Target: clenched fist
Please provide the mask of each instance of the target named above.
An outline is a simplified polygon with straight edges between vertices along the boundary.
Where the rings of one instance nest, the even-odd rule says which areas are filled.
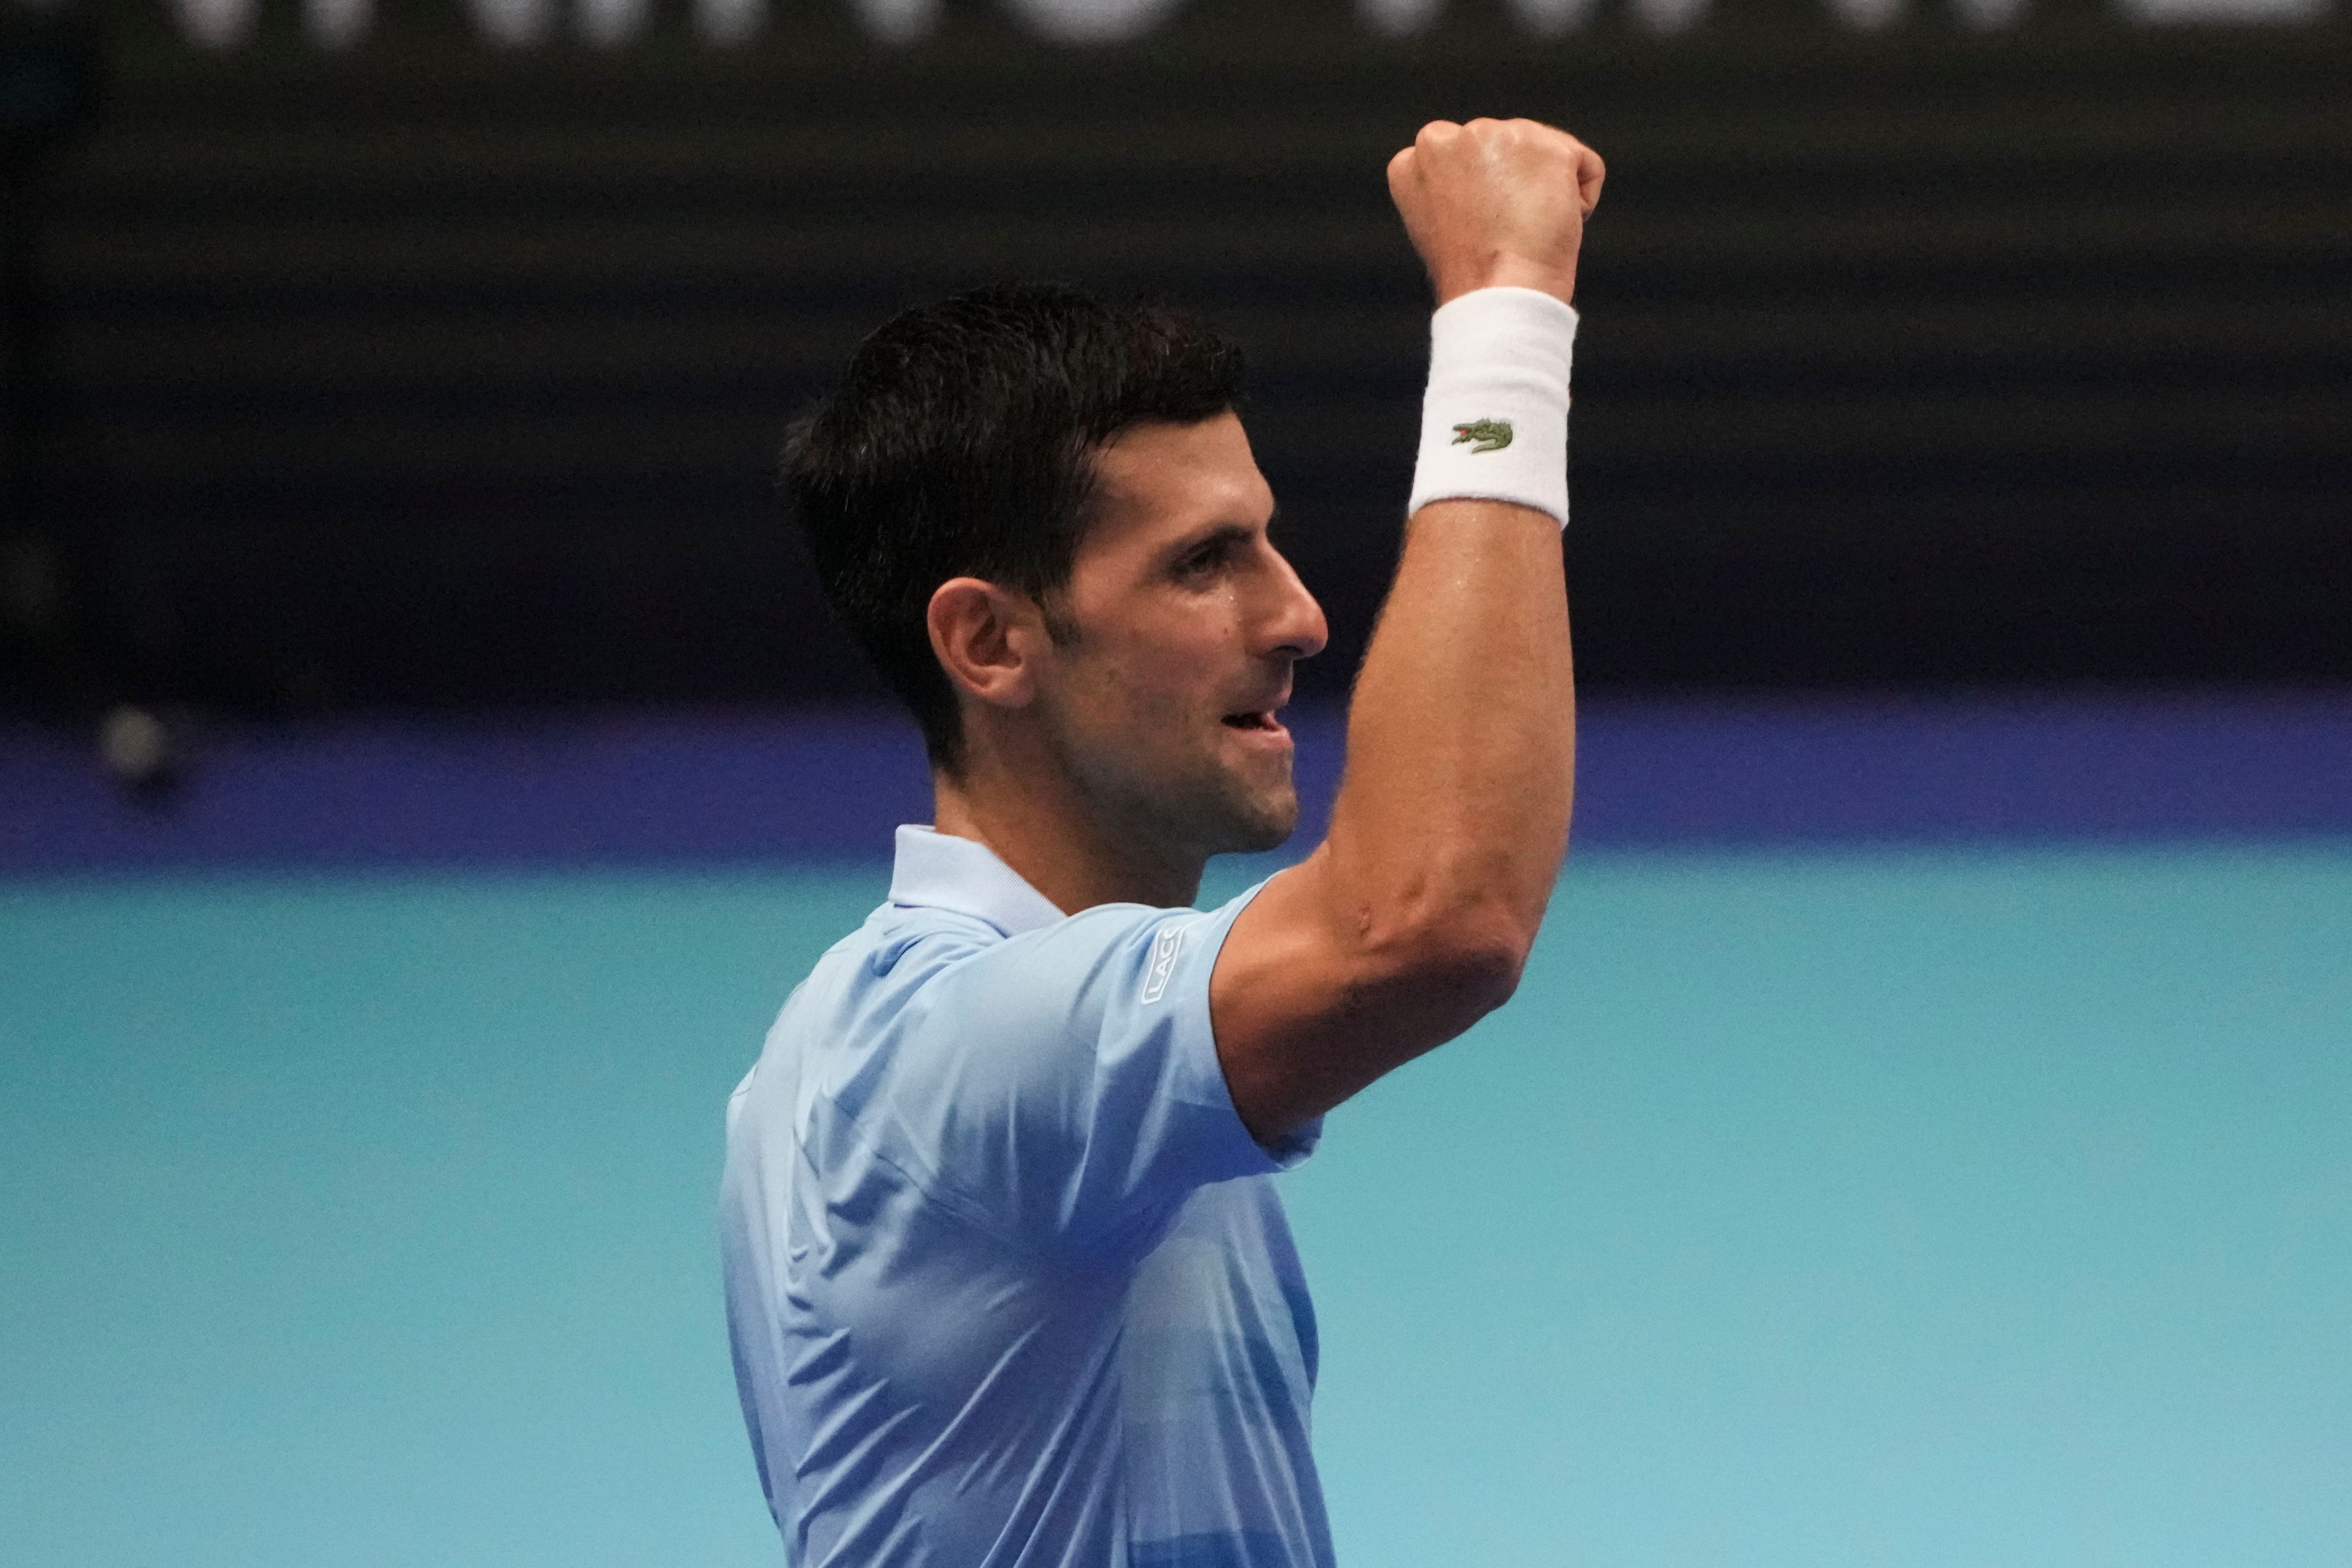
[[[1439,305],[1477,288],[1527,286],[1571,302],[1583,225],[1598,201],[1605,173],[1601,158],[1570,134],[1535,121],[1480,120],[1463,124],[1437,121],[1423,127],[1412,145],[1398,153],[1387,167],[1391,193],[1410,237],[1429,271]]]

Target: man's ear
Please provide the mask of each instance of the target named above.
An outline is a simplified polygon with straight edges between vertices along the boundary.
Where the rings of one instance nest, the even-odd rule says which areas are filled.
[[[927,626],[933,652],[954,686],[961,691],[988,705],[1007,709],[1025,707],[1034,695],[1035,663],[1051,644],[1041,613],[1027,597],[969,576],[950,579],[936,589],[927,606]]]

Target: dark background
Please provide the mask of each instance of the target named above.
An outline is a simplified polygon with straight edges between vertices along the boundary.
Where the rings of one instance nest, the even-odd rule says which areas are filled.
[[[1611,160],[1581,283],[1570,565],[1584,680],[1598,689],[1896,689],[2332,682],[2352,678],[2347,438],[2352,421],[2352,26],[2145,29],[2077,5],[2038,5],[2013,29],[1972,34],[1930,5],[1875,37],[1780,0],[1726,0],[1692,33],[1652,38],[1609,6],[1562,39],[1528,38],[1494,5],[1458,3],[1419,39],[1382,40],[1329,0],[1275,6],[1199,0],[1143,44],[1074,50],[1031,39],[988,5],[950,3],[936,34],[900,51],[868,43],[841,6],[787,5],[755,46],[709,49],[672,7],[625,49],[481,44],[455,5],[392,5],[356,50],[322,53],[276,0],[247,47],[194,50],[150,4],[67,13],[103,62],[103,100],[85,136],[36,158],[13,142],[8,210],[16,395],[0,555],[0,709],[69,719],[126,699],[252,714],[799,698],[869,691],[767,494],[782,421],[892,309],[981,279],[1029,274],[1176,298],[1227,326],[1253,356],[1252,435],[1286,510],[1285,542],[1331,613],[1336,641],[1302,683],[1344,689],[1387,576],[1412,459],[1426,295],[1385,198],[1382,164],[1426,117],[1526,113],[1574,128]]]

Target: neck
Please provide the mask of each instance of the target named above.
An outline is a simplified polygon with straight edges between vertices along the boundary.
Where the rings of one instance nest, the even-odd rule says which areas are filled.
[[[1116,821],[1081,790],[1052,756],[1015,757],[996,747],[971,746],[956,775],[934,771],[936,830],[982,843],[1066,914],[1107,903],[1133,902],[1165,908],[1190,905],[1197,895],[1204,859],[1169,852],[1154,842],[1143,823]]]

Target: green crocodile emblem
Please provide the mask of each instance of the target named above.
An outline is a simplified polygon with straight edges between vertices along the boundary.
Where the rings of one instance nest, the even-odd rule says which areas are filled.
[[[1455,436],[1452,444],[1475,443],[1470,455],[1476,455],[1509,447],[1513,438],[1513,427],[1507,420],[1479,419],[1454,426]]]

